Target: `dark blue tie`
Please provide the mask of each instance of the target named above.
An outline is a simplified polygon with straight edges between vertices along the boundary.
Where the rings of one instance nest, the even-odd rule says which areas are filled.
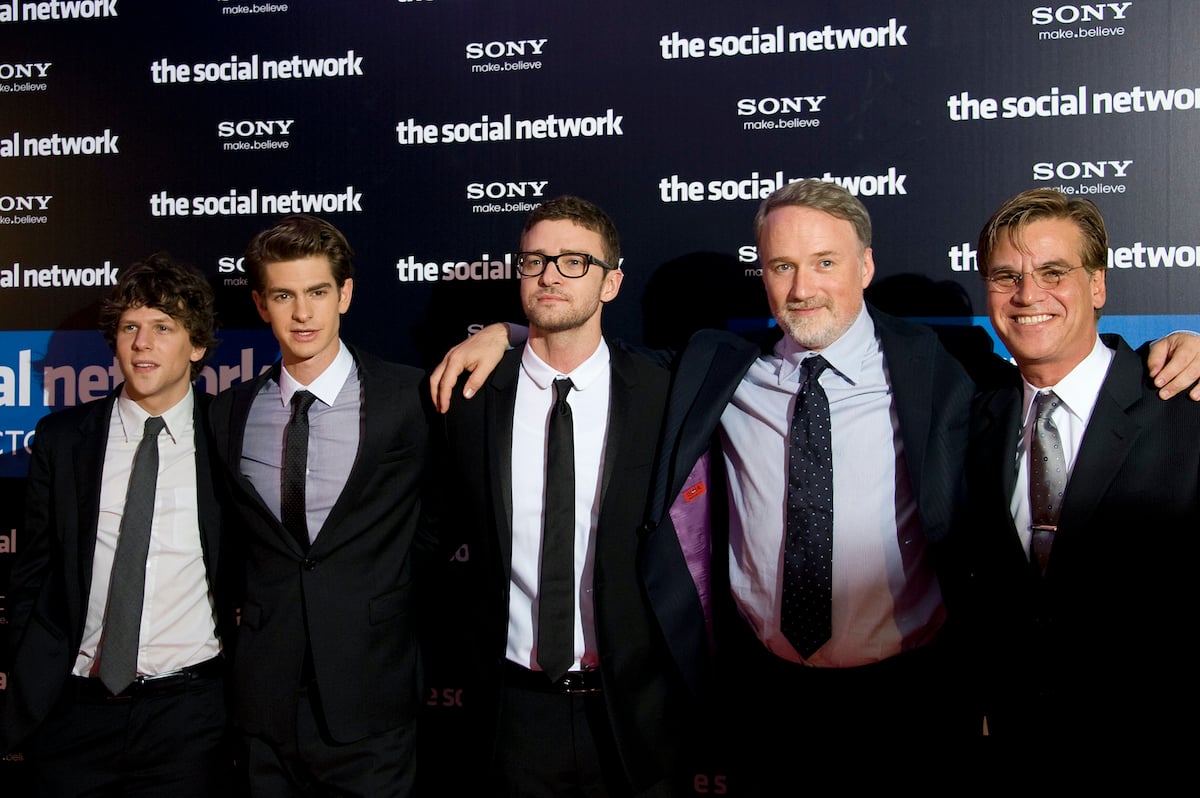
[[[821,355],[808,357],[801,365],[800,384],[791,424],[783,588],[782,592],[781,627],[783,634],[799,654],[807,659],[831,637],[832,585],[833,492],[830,412],[827,397],[817,379],[829,364]]]

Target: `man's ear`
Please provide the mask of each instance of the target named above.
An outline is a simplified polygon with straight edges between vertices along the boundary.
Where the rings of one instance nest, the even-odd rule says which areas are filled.
[[[613,269],[606,272],[601,289],[600,297],[601,301],[606,303],[612,300],[618,295],[623,278],[623,272],[619,269]]]

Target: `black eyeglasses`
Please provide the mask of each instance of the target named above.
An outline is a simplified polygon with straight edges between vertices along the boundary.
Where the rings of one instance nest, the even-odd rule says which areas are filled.
[[[987,284],[989,291],[996,293],[1013,293],[1022,283],[1026,276],[1030,276],[1036,285],[1045,290],[1056,288],[1068,274],[1083,267],[1079,266],[1065,268],[1054,266],[1047,266],[1028,272],[1019,272],[1011,270],[1001,270],[981,277]]]
[[[535,277],[541,275],[550,263],[554,264],[560,274],[566,278],[582,278],[587,272],[590,265],[596,265],[606,270],[615,268],[589,254],[568,252],[553,256],[538,252],[518,252],[516,264],[518,272],[524,277]]]

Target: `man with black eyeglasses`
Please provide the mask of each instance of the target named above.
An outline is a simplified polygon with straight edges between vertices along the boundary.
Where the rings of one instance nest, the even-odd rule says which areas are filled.
[[[676,364],[649,518],[638,534],[647,552],[678,542],[691,555],[696,540],[711,581],[700,593],[704,614],[653,579],[644,582],[659,617],[681,673],[694,673],[709,652],[689,630],[708,628],[715,640],[714,688],[729,710],[730,783],[752,795],[782,794],[795,786],[796,751],[837,752],[854,743],[880,751],[980,734],[975,663],[965,661],[974,574],[964,567],[974,531],[964,523],[968,416],[975,386],[928,329],[878,312],[863,300],[875,272],[870,217],[860,201],[838,185],[810,179],[787,185],[762,201],[755,223],[764,288],[780,329],[757,343],[715,330],[696,333]],[[432,376],[440,398],[452,394],[443,375],[465,367],[485,373],[496,347],[485,330],[450,356]],[[1176,384],[1161,366],[1152,370],[1170,392],[1193,383],[1195,337],[1183,334],[1159,342],[1158,363],[1171,354]],[[655,600],[662,594],[682,599],[675,605]]]
[[[1105,224],[1094,203],[1050,190],[1031,190],[1010,199],[993,216],[981,233],[977,261],[986,284],[990,320],[1020,369],[1010,386],[978,395],[974,406],[968,476],[978,552],[974,563],[984,615],[978,629],[989,671],[987,709],[990,734],[1029,740],[1081,739],[1120,745],[1169,732],[1168,717],[1188,717],[1195,704],[1189,661],[1177,641],[1194,620],[1193,542],[1200,515],[1200,406],[1181,395],[1162,402],[1146,371],[1147,345],[1136,353],[1119,336],[1097,335],[1097,321],[1107,297]]]
[[[642,519],[670,377],[664,368],[605,340],[601,328],[602,307],[617,296],[623,278],[617,230],[605,212],[582,198],[563,196],[538,206],[526,221],[517,258],[522,305],[529,322],[528,343],[507,353],[473,402],[457,395],[446,419],[448,461],[447,526],[467,534],[473,594],[469,625],[479,667],[471,704],[483,739],[471,749],[487,753],[491,760],[480,770],[490,794],[532,796],[667,795],[684,728],[682,678],[672,664],[642,579],[672,581],[695,594],[683,556],[643,557],[636,530]]]

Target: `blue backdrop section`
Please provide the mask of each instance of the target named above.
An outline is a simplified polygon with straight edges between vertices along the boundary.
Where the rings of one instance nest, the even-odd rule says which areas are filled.
[[[38,420],[56,407],[72,406],[79,401],[88,401],[105,395],[120,378],[111,351],[98,332],[56,331],[29,331],[25,332],[0,332],[0,406],[3,410],[3,422],[0,441],[0,477],[24,477],[28,469],[27,447]],[[57,387],[55,396],[47,396],[44,391],[44,376],[47,370],[53,375],[51,385]]]
[[[103,397],[123,380],[110,348],[99,331],[64,330],[60,331],[0,331],[0,419],[0,478],[23,478],[28,472],[28,450],[38,420],[47,413]],[[221,333],[222,342],[207,363],[198,380],[199,386],[210,394],[255,375],[279,358],[278,344],[267,328],[256,330],[232,330]]]
[[[1111,317],[1102,316],[1099,323],[1099,332],[1121,335],[1129,345],[1135,349],[1145,342],[1155,340],[1175,331],[1190,331],[1200,334],[1200,315],[1131,315]],[[934,325],[962,325],[973,324],[986,330],[993,341],[993,349],[997,355],[1006,359],[1011,357],[987,316],[975,316],[970,318],[956,317],[922,317],[915,320]]]

